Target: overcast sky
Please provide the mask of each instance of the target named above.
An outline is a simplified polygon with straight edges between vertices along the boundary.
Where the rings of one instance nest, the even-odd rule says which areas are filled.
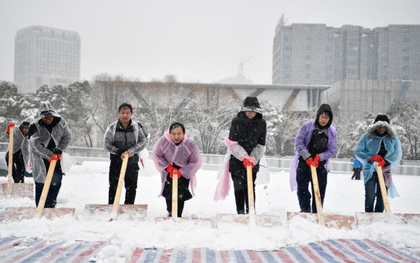
[[[14,40],[17,30],[33,25],[39,25],[75,31],[79,33],[81,40],[81,78],[89,80],[97,74],[106,72],[114,75],[119,74],[144,81],[149,81],[154,78],[160,79],[167,74],[173,74],[181,81],[198,81],[204,83],[214,83],[224,78],[236,75],[239,63],[243,59],[253,56],[244,66],[244,74],[256,84],[271,84],[272,48],[275,26],[283,13],[290,23],[321,23],[336,27],[346,24],[359,25],[367,28],[382,27],[391,24],[420,24],[420,0],[267,0],[122,0],[116,1],[94,0],[18,0],[0,0],[0,80],[13,81],[14,61]]]

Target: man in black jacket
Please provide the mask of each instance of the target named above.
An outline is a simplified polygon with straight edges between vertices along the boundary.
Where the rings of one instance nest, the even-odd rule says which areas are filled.
[[[146,146],[148,142],[147,135],[141,124],[132,120],[132,107],[129,103],[124,103],[119,106],[119,119],[108,127],[105,133],[105,150],[109,152],[111,163],[109,173],[109,193],[108,204],[113,204],[115,196],[124,154],[129,156],[125,178],[125,183],[126,195],[124,204],[134,204],[136,195],[139,166],[139,154]]]

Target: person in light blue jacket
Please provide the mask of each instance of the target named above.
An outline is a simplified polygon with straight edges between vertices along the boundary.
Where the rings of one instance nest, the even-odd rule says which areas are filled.
[[[391,198],[399,196],[392,181],[391,170],[391,166],[396,167],[398,166],[402,156],[402,150],[400,141],[397,135],[391,125],[387,115],[378,115],[375,119],[373,124],[369,127],[368,132],[361,136],[355,150],[355,155],[362,164],[363,166],[365,191],[365,212],[378,212],[380,213],[384,211],[384,206],[378,180],[378,176],[376,170],[376,166],[381,166],[383,171],[384,178],[388,194]],[[375,200],[376,197],[376,203],[374,206]]]

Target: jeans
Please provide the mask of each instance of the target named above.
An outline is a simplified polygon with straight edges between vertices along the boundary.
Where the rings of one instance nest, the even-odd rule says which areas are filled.
[[[63,175],[62,170],[60,166],[57,166],[54,171],[53,176],[45,204],[45,208],[54,208],[57,202],[57,197],[62,184],[62,177]],[[38,206],[44,185],[44,183],[36,183],[35,181],[35,198],[36,206]]]
[[[377,212],[382,213],[384,210],[384,206],[382,196],[380,189],[380,186],[378,181],[378,177],[376,172],[374,172],[372,176],[369,180],[365,185],[365,212]],[[375,203],[375,197],[376,199],[376,206]]]

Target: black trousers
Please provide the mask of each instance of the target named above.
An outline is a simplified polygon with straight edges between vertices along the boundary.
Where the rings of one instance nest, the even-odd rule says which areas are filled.
[[[177,201],[178,207],[177,211],[178,215],[176,216],[181,217],[182,217],[182,213],[184,208],[185,201],[178,199],[178,203]],[[168,216],[172,216],[172,200],[168,198],[165,198],[167,207],[168,215]]]
[[[16,183],[24,183],[24,179],[25,167],[23,156],[20,149],[17,152],[13,154],[13,158],[12,175],[15,184]],[[7,152],[5,156],[5,159],[8,166],[9,164],[9,152]]]
[[[247,174],[245,169],[244,169],[237,172],[231,172],[231,176],[233,181],[234,187],[236,205],[237,213],[240,214],[248,214],[249,212],[248,188],[247,181]],[[256,198],[255,191],[255,182],[257,174],[257,172],[253,170],[253,182],[254,204],[255,207]]]
[[[317,211],[314,190],[312,182],[312,177],[310,167],[305,164],[303,165],[299,165],[297,169],[296,179],[297,183],[297,193],[301,212],[311,213],[309,212],[316,213]],[[323,165],[320,165],[317,169],[317,174],[322,206],[323,204],[326,190],[327,180],[327,171]],[[311,193],[308,191],[309,183],[311,183]],[[312,209],[311,206],[311,194],[312,192],[312,205]]]
[[[136,195],[137,184],[138,178],[138,173],[139,169],[138,162],[134,160],[130,162],[131,157],[128,162],[125,176],[124,181],[126,192],[124,204],[134,204]],[[109,189],[108,204],[113,204],[114,202],[116,192],[119,179],[120,172],[122,164],[122,160],[118,157],[111,157],[111,162],[109,172]]]
[[[45,208],[53,208],[56,206],[57,202],[57,197],[59,193],[62,183],[62,179],[63,175],[62,170],[60,165],[56,165],[53,175],[53,176],[45,204]],[[44,185],[44,183],[35,183],[35,202],[37,207],[39,202],[41,196]]]
[[[192,194],[189,190],[189,186],[190,180],[185,178],[186,177],[181,176],[178,180],[178,217],[182,217],[182,213],[184,208],[185,201],[186,201],[192,198]],[[165,198],[167,207],[168,215],[171,216],[172,208],[172,178],[170,178],[168,174],[162,194],[163,197]]]

